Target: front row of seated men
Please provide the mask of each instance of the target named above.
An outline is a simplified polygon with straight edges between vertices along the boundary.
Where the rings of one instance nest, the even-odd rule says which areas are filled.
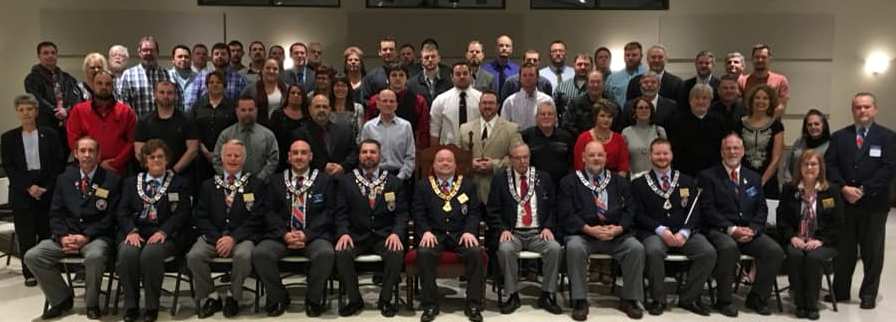
[[[710,315],[710,308],[699,299],[704,285],[713,272],[718,283],[716,309],[726,316],[737,316],[731,289],[740,252],[756,257],[756,279],[747,300],[747,307],[763,315],[769,314],[767,302],[774,278],[785,256],[782,248],[763,232],[767,211],[758,175],[740,166],[744,142],[732,134],[722,141],[723,163],[701,173],[699,191],[695,180],[671,168],[671,143],[660,138],[653,142],[649,151],[654,170],[631,182],[605,169],[606,155],[601,142],[589,142],[582,157],[586,168],[564,177],[556,191],[550,176],[529,166],[530,150],[524,143],[511,147],[510,167],[494,176],[486,208],[481,206],[474,183],[458,173],[454,154],[448,148],[436,152],[430,176],[418,181],[411,203],[400,179],[380,169],[380,142],[363,140],[359,152],[360,168],[335,178],[310,167],[313,156],[307,141],[295,140],[289,150],[289,168],[266,183],[243,171],[246,149],[240,140],[227,141],[221,152],[224,173],[203,183],[195,209],[191,209],[189,186],[167,168],[170,151],[160,140],[149,140],[141,151],[147,171],[125,180],[121,190],[118,177],[97,166],[98,142],[88,137],[78,140],[75,154],[79,164],[59,176],[50,213],[53,236],[25,254],[25,263],[32,268],[50,306],[43,318],[56,318],[72,307],[72,294],[55,266],[64,256],[79,255],[84,257],[87,316],[99,319],[98,289],[110,255],[113,228],[119,227],[117,270],[125,292],[125,321],[139,320],[140,279],[145,293],[142,321],[156,321],[165,260],[192,244],[185,261],[192,275],[200,319],[222,311],[225,317],[238,316],[244,279],[254,270],[266,288],[268,316],[281,316],[291,303],[277,264],[285,257],[299,255],[309,258],[306,315],[314,317],[324,312],[325,283],[336,265],[350,301],[338,311],[341,316],[353,315],[365,307],[357,286],[354,257],[364,254],[379,254],[383,260],[383,283],[377,305],[383,316],[395,316],[397,308],[392,300],[406,251],[409,203],[417,238],[416,263],[422,284],[422,321],[432,321],[439,313],[439,294],[435,280],[442,252],[452,251],[463,260],[466,273],[466,316],[472,321],[482,321],[485,252],[478,241],[480,217],[499,235],[497,258],[509,298],[498,305],[505,315],[520,307],[517,257],[522,249],[540,253],[544,280],[537,306],[554,314],[563,313],[555,298],[563,241],[571,289],[572,319],[586,320],[588,313],[586,274],[588,258],[592,253],[610,254],[621,267],[624,284],[620,291],[620,309],[633,319],[642,318],[645,268],[651,299],[645,306],[650,314],[659,315],[666,309],[664,258],[670,253],[682,254],[692,261],[677,305],[700,315]],[[221,297],[214,289],[210,263],[215,259],[232,259],[232,287]]]

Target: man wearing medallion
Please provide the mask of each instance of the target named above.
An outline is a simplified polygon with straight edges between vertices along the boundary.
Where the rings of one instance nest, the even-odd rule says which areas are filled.
[[[666,307],[665,270],[665,258],[668,252],[684,253],[691,262],[686,281],[682,288],[678,303],[680,307],[700,315],[709,316],[710,310],[699,300],[703,285],[709,277],[715,264],[716,254],[715,250],[705,237],[696,230],[699,219],[699,210],[696,206],[699,196],[696,180],[670,167],[673,157],[670,141],[658,137],[650,143],[650,158],[653,170],[632,182],[632,206],[635,218],[635,234],[645,247],[647,275],[653,300],[645,306],[651,315],[661,315]]]
[[[345,211],[336,213],[336,232],[339,237],[335,247],[338,271],[350,302],[338,312],[342,316],[350,316],[363,309],[364,304],[358,289],[358,278],[354,265],[354,257],[367,253],[374,253],[381,256],[384,264],[383,282],[377,305],[384,317],[394,317],[398,309],[392,302],[394,288],[399,282],[403,262],[404,246],[402,241],[406,237],[408,220],[408,205],[402,181],[379,167],[380,159],[380,142],[368,138],[360,143],[359,158],[359,168],[338,178],[338,194],[344,198]]]
[[[51,204],[49,215],[51,238],[42,241],[25,254],[24,261],[34,274],[50,306],[42,316],[42,320],[58,317],[72,308],[74,295],[62,277],[57,265],[62,258],[72,256],[80,256],[84,258],[87,317],[91,319],[99,319],[101,315],[99,308],[99,298],[100,286],[110,252],[110,242],[114,225],[114,210],[119,198],[119,190],[120,178],[114,173],[99,166],[100,147],[96,140],[88,136],[83,136],[75,141],[75,156],[78,161],[77,167],[71,167],[58,177]]]
[[[519,143],[510,149],[510,157],[511,167],[496,174],[492,181],[487,210],[488,226],[500,233],[497,255],[498,261],[503,271],[504,287],[510,295],[507,302],[500,304],[502,314],[508,314],[520,307],[519,290],[517,279],[519,274],[518,253],[524,249],[540,253],[542,257],[542,271],[544,276],[541,294],[537,302],[539,307],[554,314],[562,314],[562,308],[558,306],[554,297],[557,287],[557,278],[562,250],[561,245],[556,241],[553,233],[556,229],[554,186],[549,174],[537,170],[529,165],[530,153],[528,145]]]
[[[252,268],[251,257],[253,249],[261,234],[259,227],[267,208],[265,201],[265,183],[252,173],[245,172],[243,168],[246,158],[246,148],[242,140],[232,139],[222,144],[220,157],[223,173],[203,182],[193,219],[200,235],[186,256],[187,266],[192,273],[195,292],[195,300],[199,302],[198,313],[199,318],[206,318],[223,309],[224,317],[233,317],[239,314],[239,303],[242,299],[243,283],[250,273]],[[232,258],[231,277],[231,288],[227,291],[223,304],[215,290],[211,276],[210,261],[215,258]]]
[[[633,319],[639,319],[644,315],[638,302],[643,299],[644,248],[640,242],[632,236],[633,213],[631,207],[632,200],[627,179],[617,176],[605,168],[606,154],[602,143],[593,140],[586,145],[582,158],[585,168],[564,177],[558,190],[558,215],[567,234],[566,241],[567,250],[566,255],[573,305],[572,319],[579,321],[587,320],[588,311],[586,273],[589,255],[593,253],[602,253],[611,255],[621,265],[624,284],[620,294],[621,300],[619,309]]]
[[[701,172],[698,178],[702,190],[702,194],[699,206],[706,235],[717,251],[717,261],[714,274],[718,286],[715,307],[722,314],[731,317],[737,316],[738,312],[732,301],[732,287],[741,253],[755,257],[756,277],[746,300],[746,306],[761,315],[770,315],[767,300],[771,292],[773,284],[786,254],[776,241],[764,233],[767,220],[767,205],[764,197],[759,174],[740,165],[744,152],[743,141],[736,133],[725,136],[721,143],[721,153],[722,163]]]
[[[417,264],[419,268],[422,289],[421,300],[423,310],[421,322],[433,321],[439,313],[439,294],[435,279],[437,267],[442,251],[453,251],[463,258],[467,281],[465,314],[472,322],[479,322],[483,320],[481,313],[484,276],[482,249],[477,238],[480,221],[480,204],[474,183],[456,172],[457,168],[455,156],[451,150],[441,149],[435,154],[431,175],[418,183],[414,196],[412,211],[417,235],[420,241],[417,250]]]
[[[264,232],[263,239],[252,254],[252,261],[259,277],[264,284],[267,294],[266,309],[268,316],[279,316],[285,312],[290,302],[289,294],[282,282],[277,263],[284,256],[303,256],[309,259],[305,300],[306,315],[310,317],[318,317],[327,309],[324,305],[325,284],[332,272],[335,254],[333,246],[334,216],[345,211],[344,204],[336,190],[336,180],[324,171],[309,167],[314,157],[309,143],[302,139],[297,139],[290,145],[289,156],[290,167],[271,178],[267,197],[270,204],[264,218]]]
[[[117,272],[125,292],[125,310],[124,321],[137,321],[139,314],[140,282],[142,278],[145,295],[145,307],[144,321],[155,321],[158,315],[159,301],[165,269],[165,258],[177,255],[182,228],[191,215],[189,180],[176,174],[171,170],[167,170],[171,151],[163,141],[158,139],[151,139],[141,146],[141,154],[139,158],[147,170],[125,180],[123,185],[122,198],[117,209],[118,223],[118,249]]]

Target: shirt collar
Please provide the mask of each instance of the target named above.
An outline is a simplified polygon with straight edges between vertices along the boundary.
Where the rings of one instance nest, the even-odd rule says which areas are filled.
[[[490,130],[494,129],[495,124],[496,125],[498,117],[497,115],[494,115],[490,121],[485,121],[484,119],[480,118],[481,122],[481,127],[485,128],[486,127],[490,129]]]
[[[661,180],[664,175],[669,177],[670,179],[671,177],[671,169],[668,169],[664,171],[655,168],[651,171],[653,171],[656,178]]]
[[[440,186],[446,183],[449,185],[453,184],[454,178],[454,176],[451,176],[447,178],[437,177],[437,181],[438,181]]]
[[[163,173],[164,174],[160,177],[156,177],[152,176],[148,171],[146,172],[145,173],[145,178],[149,181],[155,181],[159,183],[162,183],[162,179],[164,178],[165,174]]]
[[[242,172],[240,169],[235,175],[235,179],[238,179],[242,177]],[[226,181],[227,177],[231,174],[229,174],[225,172],[224,174],[224,178]]]
[[[723,162],[723,166],[726,171],[727,174],[730,174],[732,171],[733,170],[737,172],[738,173],[738,177],[740,177],[740,170],[741,166],[739,165],[735,168],[731,168]]]
[[[98,166],[97,166],[90,172],[85,174],[83,171],[83,169],[79,169],[80,177],[82,178],[86,175],[91,182],[93,181],[93,177],[95,176]]]
[[[310,171],[310,167],[308,168],[306,168],[304,172],[300,173],[298,173],[292,172],[292,180],[296,180],[297,178],[301,176],[302,177],[305,179],[309,178]]]
[[[253,132],[256,123],[246,126],[241,123],[238,120],[236,124],[237,127],[238,128],[236,128],[238,132]]]

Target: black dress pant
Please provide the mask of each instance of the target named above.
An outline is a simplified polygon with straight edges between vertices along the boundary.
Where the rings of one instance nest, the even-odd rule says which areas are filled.
[[[780,245],[766,234],[762,234],[747,243],[739,243],[727,234],[718,230],[709,230],[706,235],[717,251],[717,259],[714,275],[718,283],[717,295],[717,302],[721,304],[728,304],[732,303],[733,286],[737,264],[740,260],[741,253],[752,256],[755,260],[757,272],[756,277],[750,292],[764,301],[769,297],[775,280],[785,257],[784,252]]]
[[[358,275],[355,268],[355,264],[354,260],[357,256],[365,254],[376,254],[382,257],[383,263],[383,282],[379,297],[379,302],[390,302],[394,294],[394,288],[400,281],[400,277],[404,256],[404,251],[391,251],[385,245],[385,239],[377,237],[363,240],[353,240],[354,247],[336,252],[336,261],[337,267],[342,283],[344,283],[347,296],[350,302],[358,302],[362,301],[361,295],[358,286]]]
[[[433,247],[417,247],[417,264],[421,282],[422,293],[420,299],[423,308],[438,307],[439,297],[438,288],[436,284],[436,273],[442,251],[455,251],[463,258],[465,269],[465,275],[467,279],[466,294],[467,302],[475,306],[481,306],[484,277],[484,271],[481,246],[467,247],[459,245],[458,238],[454,238],[443,233],[435,233],[439,243]]]
[[[818,309],[818,300],[823,272],[824,263],[836,256],[837,252],[834,248],[825,246],[820,247],[810,251],[806,251],[795,248],[789,244],[786,247],[787,256],[786,265],[788,270],[790,287],[792,291],[795,307],[814,310]]]
[[[846,204],[844,214],[844,225],[839,236],[838,247],[838,255],[834,261],[835,269],[834,290],[840,300],[850,299],[852,278],[860,254],[864,269],[862,282],[859,292],[860,299],[872,301],[877,297],[883,265],[887,214],[888,210],[870,210],[862,207]]]
[[[15,230],[18,246],[17,254],[22,258],[26,252],[36,245],[39,241],[50,238],[48,215],[51,195],[48,191],[41,200],[29,199],[26,207],[17,207],[13,209]],[[28,268],[26,264],[22,261],[23,274],[25,278],[30,278],[34,276]]]

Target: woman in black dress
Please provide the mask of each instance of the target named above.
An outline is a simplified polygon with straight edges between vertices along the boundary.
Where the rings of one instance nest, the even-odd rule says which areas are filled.
[[[302,125],[308,113],[307,106],[308,100],[305,92],[302,87],[294,84],[288,86],[287,91],[288,94],[284,108],[275,110],[272,114],[269,123],[269,128],[274,134],[278,144],[280,154],[278,172],[284,170],[288,165],[288,151],[294,137],[293,131]]]
[[[195,176],[194,187],[200,187],[201,183],[215,175],[212,165],[214,147],[218,137],[223,130],[237,122],[234,102],[225,97],[226,80],[222,72],[216,71],[207,74],[206,79],[208,94],[200,98],[191,108],[190,113],[200,137],[200,156],[195,159],[197,172]]]
[[[745,151],[742,163],[746,167],[759,173],[761,177],[765,199],[779,199],[779,189],[777,177],[777,172],[784,148],[784,128],[780,120],[774,117],[775,108],[778,104],[777,91],[766,85],[757,85],[745,98],[747,115],[742,118],[737,130],[743,139]]]

